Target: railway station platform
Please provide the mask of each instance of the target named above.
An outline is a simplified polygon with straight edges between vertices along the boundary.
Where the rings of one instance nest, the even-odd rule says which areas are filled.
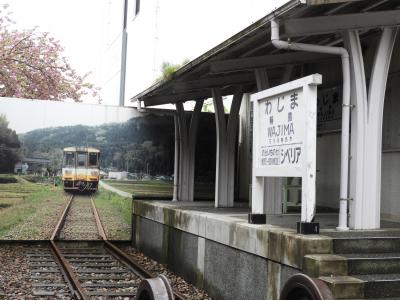
[[[368,273],[369,253],[376,258],[376,252],[395,252],[400,243],[400,223],[382,221],[382,230],[339,232],[335,230],[338,214],[317,214],[316,221],[320,222],[321,230],[320,235],[304,235],[296,233],[296,223],[300,218],[299,214],[267,215],[267,225],[248,224],[247,216],[251,209],[239,206],[232,208],[214,208],[214,202],[137,201],[133,204],[132,240],[134,245],[146,254],[165,264],[173,271],[195,285],[206,290],[215,299],[279,299],[280,291],[288,278],[299,272],[323,279],[333,292],[336,299],[363,299],[370,287],[377,282],[361,277]],[[352,266],[351,253],[363,253],[367,261],[362,261],[364,269],[361,275],[348,268]],[[381,267],[387,271],[384,260]],[[376,272],[376,264],[371,272]],[[375,248],[377,242],[381,248]]]

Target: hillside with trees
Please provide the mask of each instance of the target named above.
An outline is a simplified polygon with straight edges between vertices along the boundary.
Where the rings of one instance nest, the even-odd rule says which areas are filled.
[[[173,119],[170,117],[161,117],[153,115],[148,115],[144,117],[133,118],[124,123],[120,123],[106,124],[98,126],[85,126],[81,125],[60,127],[55,127],[35,130],[20,135],[22,146],[22,151],[25,157],[47,158],[52,161],[50,168],[54,171],[61,169],[62,153],[63,148],[71,146],[86,146],[98,148],[101,152],[101,168],[106,169],[111,168],[122,171],[123,170],[131,172],[146,172],[148,166],[150,174],[171,174],[173,171],[174,140],[173,135]]]
[[[0,115],[0,173],[8,173],[14,171],[14,165],[19,159],[19,154],[20,142],[16,133],[16,132],[8,127],[9,123],[4,115]]]
[[[101,169],[107,169],[124,170],[133,173],[147,173],[148,170],[151,175],[173,175],[174,159],[174,124],[172,116],[158,116],[151,113],[142,117],[133,118],[123,123],[106,124],[98,126],[85,126],[81,125],[38,129],[19,135],[22,145],[21,151],[24,157],[45,158],[51,161],[49,168],[51,172],[55,173],[61,169],[62,157],[62,149],[71,146],[88,146],[100,149],[101,153]],[[196,148],[196,179],[203,181],[212,181],[215,175],[215,149],[216,145],[215,134],[215,122],[213,114],[201,114],[200,123]]]

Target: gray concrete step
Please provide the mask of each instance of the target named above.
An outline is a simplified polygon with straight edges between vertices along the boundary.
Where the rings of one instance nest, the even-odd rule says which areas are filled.
[[[400,274],[373,274],[369,275],[341,276],[324,276],[318,277],[328,285],[336,299],[383,299],[387,300],[394,299],[400,299]]]
[[[305,255],[303,265],[303,271],[307,274],[313,277],[318,277],[327,283],[334,295],[336,299],[381,299],[398,297],[394,299],[400,299],[400,253],[362,253],[360,254],[350,254],[334,255],[330,254],[312,255]]]
[[[315,277],[322,276],[343,275],[341,276],[352,275],[385,274],[391,274],[400,273],[400,253],[370,253],[366,254],[343,254],[339,255],[325,254],[321,254],[305,255],[303,263],[303,271],[309,275]]]
[[[340,254],[363,253],[394,253],[400,250],[400,237],[396,236],[391,237],[357,237],[335,238],[333,240],[333,250],[334,254]]]
[[[392,235],[376,235],[370,234],[342,236],[333,236],[333,254],[312,254],[304,256],[303,263],[303,271],[308,274],[314,277],[318,277],[327,283],[334,295],[336,299],[383,299],[387,300],[396,299],[400,299],[400,240],[399,231]]]
[[[332,292],[335,299],[364,299],[364,281],[360,279],[350,276],[321,276],[320,279],[326,283]]]
[[[382,298],[397,297],[397,299],[400,299],[400,274],[372,274],[368,275],[355,275],[354,277],[363,281],[364,281],[364,299]]]
[[[343,255],[347,260],[347,269],[348,275],[357,275],[380,274],[391,274],[400,273],[400,253],[380,253],[378,254],[347,254]]]

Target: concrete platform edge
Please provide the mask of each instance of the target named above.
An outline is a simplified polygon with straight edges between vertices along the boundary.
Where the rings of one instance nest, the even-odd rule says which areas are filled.
[[[320,235],[307,235],[297,234],[295,230],[272,225],[261,225],[249,224],[245,221],[232,215],[230,216],[223,213],[213,213],[192,209],[188,210],[179,203],[174,203],[167,201],[134,201],[133,210],[133,214],[160,223],[206,239],[280,263],[295,268],[302,269],[303,257],[308,254],[329,254],[333,253],[333,242],[331,237]]]

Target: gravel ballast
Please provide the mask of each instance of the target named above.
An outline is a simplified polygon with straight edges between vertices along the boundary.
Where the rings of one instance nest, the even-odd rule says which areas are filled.
[[[69,210],[62,230],[60,234],[60,239],[65,240],[96,240],[100,239],[98,232],[94,215],[92,209],[91,200],[90,196],[75,195],[73,199]]]
[[[213,299],[203,290],[199,289],[186,281],[169,270],[163,265],[154,260],[149,258],[140,252],[136,249],[132,247],[121,247],[121,249],[130,255],[142,266],[147,270],[151,272],[156,275],[160,274],[164,274],[168,278],[173,289],[177,291],[185,296],[189,299],[204,300]]]
[[[30,246],[24,245],[6,245],[4,244],[0,246],[0,299],[34,299],[31,294],[32,286],[30,279],[30,270],[26,254]]]

